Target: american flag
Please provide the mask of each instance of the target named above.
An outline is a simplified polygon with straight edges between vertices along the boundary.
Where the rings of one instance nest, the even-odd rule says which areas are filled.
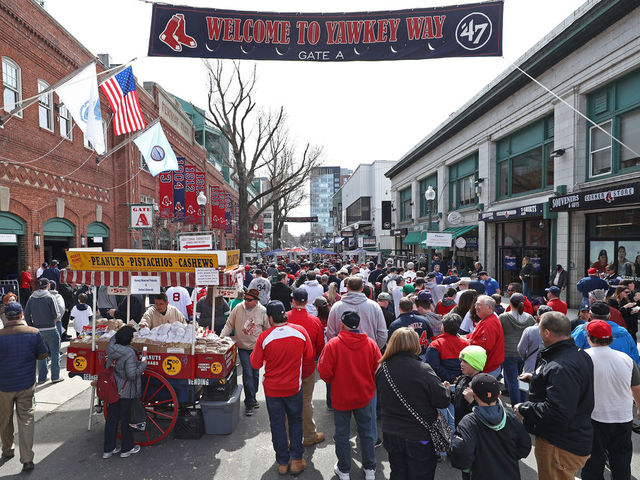
[[[114,131],[116,135],[121,135],[145,128],[146,124],[143,118],[138,99],[132,67],[128,67],[101,84],[100,87],[107,97],[114,114],[113,121]]]

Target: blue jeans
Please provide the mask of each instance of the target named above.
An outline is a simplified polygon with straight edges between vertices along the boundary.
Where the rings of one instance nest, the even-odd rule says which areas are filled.
[[[60,350],[61,340],[57,329],[40,331],[42,337],[49,350],[50,357],[43,360],[38,360],[38,381],[42,382],[46,381],[48,373],[48,360],[51,359],[51,380],[57,380],[60,376]]]
[[[486,373],[490,375],[491,375],[498,380],[501,372],[502,365],[493,371],[489,372]]]
[[[376,421],[376,403],[374,397],[369,404],[362,408],[344,411],[334,409],[334,418],[335,432],[334,436],[336,455],[338,459],[338,469],[345,473],[350,471],[351,467],[351,449],[349,440],[350,434],[351,414],[355,418],[362,451],[362,461],[363,469],[375,470],[376,465],[375,452],[375,444],[377,436]]]
[[[387,450],[390,464],[391,471],[390,480],[434,480],[437,463],[436,456],[432,442],[428,440],[424,441],[419,441],[411,440],[393,435],[383,433],[383,446]]]
[[[523,294],[526,298],[531,299],[530,287],[529,283],[526,282],[522,282],[522,284]]]
[[[256,396],[259,385],[259,370],[253,369],[250,360],[251,350],[238,349],[238,352],[242,368],[243,381],[245,397],[244,403],[246,407],[250,407],[257,403]]]
[[[130,450],[134,447],[134,442],[133,431],[129,425],[131,414],[131,407],[133,399],[125,398],[120,398],[118,401],[107,405],[107,417],[105,422],[104,439],[104,453],[112,452],[116,447],[116,442],[118,427],[120,423],[121,439],[121,451],[126,452]]]
[[[502,367],[503,369],[503,375],[505,384],[509,393],[510,400],[512,405],[516,405],[522,401],[519,386],[518,377],[524,365],[524,361],[519,357],[505,357]]]
[[[298,460],[302,458],[304,451],[302,440],[303,433],[302,424],[303,394],[301,389],[297,394],[289,397],[272,397],[266,396],[266,404],[269,417],[271,430],[273,447],[276,453],[276,460],[279,465],[287,465],[290,459]],[[288,422],[288,434],[285,426],[285,422]]]
[[[61,338],[63,334],[62,322],[56,322],[56,328],[60,336]]]

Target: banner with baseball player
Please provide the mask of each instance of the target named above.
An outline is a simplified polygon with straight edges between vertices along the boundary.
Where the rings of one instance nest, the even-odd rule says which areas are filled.
[[[289,13],[240,11],[170,5],[158,3],[153,4],[148,56],[241,59],[251,60],[356,61],[407,60],[454,57],[502,56],[503,1],[488,2],[441,7],[421,8],[392,11],[334,13]]]

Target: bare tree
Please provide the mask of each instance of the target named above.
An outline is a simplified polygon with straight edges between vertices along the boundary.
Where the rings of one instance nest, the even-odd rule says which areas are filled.
[[[315,166],[320,151],[307,144],[298,162],[289,154],[290,148],[284,129],[285,117],[284,106],[276,112],[267,112],[259,110],[255,99],[256,73],[255,66],[248,77],[242,73],[237,62],[233,62],[233,72],[226,76],[221,60],[214,63],[205,62],[209,81],[209,111],[212,123],[229,142],[231,153],[230,167],[232,179],[238,184],[239,208],[239,247],[242,253],[251,251],[250,238],[250,230],[264,210],[273,205],[296,188],[299,182],[305,182],[311,164]],[[268,188],[251,198],[249,194],[249,188],[263,169],[273,170]],[[253,213],[249,212],[253,206]]]

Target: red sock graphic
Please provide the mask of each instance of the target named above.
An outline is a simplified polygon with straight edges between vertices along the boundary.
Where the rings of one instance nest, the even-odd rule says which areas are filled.
[[[174,33],[174,37],[183,45],[190,48],[193,48],[197,46],[197,43],[194,38],[190,36],[185,33],[185,22],[183,14],[177,14],[173,17],[177,17],[179,20],[179,24],[177,28]]]
[[[180,20],[177,15],[174,15],[168,22],[163,32],[160,34],[159,39],[175,51],[179,52],[183,49],[179,42],[175,35],[176,30],[179,26]]]

